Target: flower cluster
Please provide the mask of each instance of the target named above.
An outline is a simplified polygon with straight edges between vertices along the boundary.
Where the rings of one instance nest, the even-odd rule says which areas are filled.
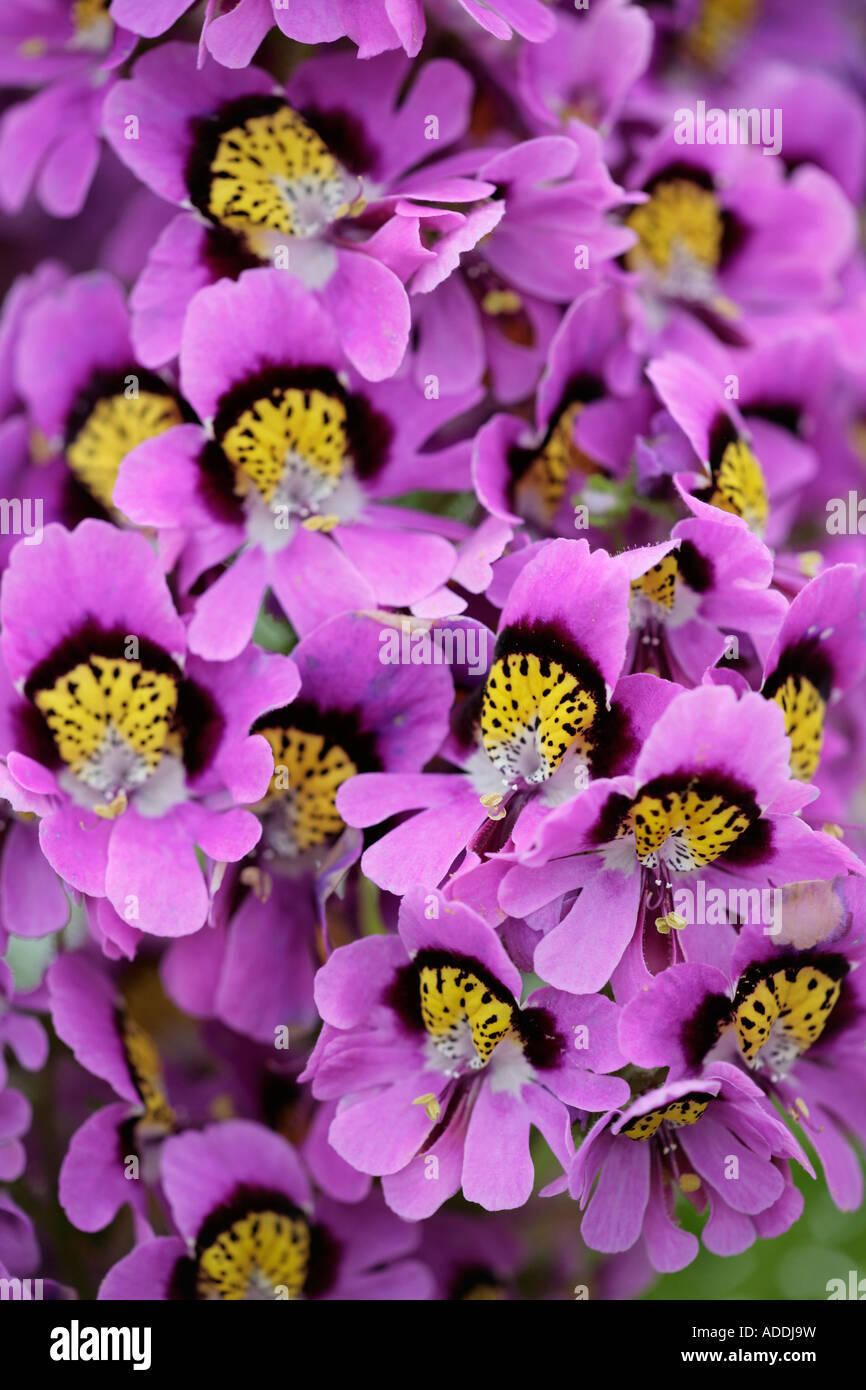
[[[0,334],[0,1277],[43,1275],[51,1296],[131,1300],[570,1298],[634,1296],[705,1250],[731,1256],[793,1227],[809,1180],[824,1183],[841,1211],[861,1206],[866,1125],[866,552],[866,254],[857,236],[866,190],[866,66],[857,63],[858,0],[589,0],[207,0],[4,0],[0,24],[0,193],[11,269]]]

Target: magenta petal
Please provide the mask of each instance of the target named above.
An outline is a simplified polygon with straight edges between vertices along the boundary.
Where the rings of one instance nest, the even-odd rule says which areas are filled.
[[[699,1245],[696,1236],[680,1228],[672,1218],[667,1209],[665,1184],[663,1179],[660,1160],[654,1155],[652,1163],[651,1194],[647,1207],[643,1230],[649,1256],[654,1268],[663,1273],[675,1272],[687,1266],[697,1256]]]
[[[338,251],[337,269],[320,293],[322,300],[333,316],[346,355],[362,376],[371,381],[379,381],[392,376],[400,365],[407,347],[410,325],[409,301],[405,290],[394,272],[377,260],[360,252]]]
[[[148,1199],[142,1180],[126,1177],[122,1133],[130,1114],[128,1104],[114,1104],[102,1108],[88,1118],[71,1139],[59,1176],[59,1200],[72,1224],[80,1230],[91,1232],[100,1230],[112,1221],[122,1206],[130,1202],[143,1214]],[[125,1143],[130,1156],[138,1156],[129,1138]]]
[[[864,1184],[862,1170],[853,1146],[839,1131],[838,1127],[820,1107],[815,1107],[811,1116],[814,1128],[810,1129],[809,1136],[819,1156],[833,1201],[841,1211],[857,1211],[863,1202]]]
[[[190,7],[191,0],[148,0],[148,4],[143,7],[138,0],[112,0],[110,14],[117,24],[145,37],[152,38],[165,33]]]
[[[167,994],[182,1010],[196,1018],[211,1018],[216,1012],[215,1001],[225,948],[225,931],[222,926],[207,927],[190,936],[180,938],[171,943],[162,959],[161,975]]]
[[[641,1233],[650,1196],[651,1153],[648,1146],[626,1139],[618,1139],[610,1145],[581,1225],[581,1235],[590,1248],[610,1253],[629,1249],[637,1240]]]
[[[262,551],[256,548],[243,552],[197,601],[194,615],[189,628],[188,639],[191,650],[210,660],[223,661],[237,656],[249,642],[267,584],[267,561]]]
[[[303,903],[296,903],[296,889],[282,892],[276,884],[268,901],[263,903],[253,893],[249,894],[231,919],[215,1011],[225,1023],[244,1035],[274,1046],[276,1028],[292,1024],[311,1028],[317,1022],[313,999],[314,964],[312,947],[315,925],[312,900],[304,912]]]
[[[328,619],[348,611],[376,608],[375,596],[371,585],[330,537],[300,527],[288,547],[271,557],[270,566],[271,583],[275,594],[296,632],[303,636]]]
[[[338,1028],[349,1029],[362,1022],[376,1003],[382,990],[390,983],[397,969],[407,963],[406,948],[398,937],[379,935],[345,945],[337,949],[317,974],[315,988],[316,1005],[322,1017]]]
[[[311,363],[340,370],[343,364],[334,326],[323,306],[294,277],[274,268],[263,267],[244,271],[236,282],[224,279],[201,290],[191,301],[184,324],[180,356],[182,390],[204,421],[213,417],[223,392],[264,366]]]
[[[1,1036],[6,1045],[14,1054],[21,1066],[30,1071],[40,1070],[45,1064],[48,1054],[48,1038],[42,1025],[38,1020],[23,1013],[10,1013],[4,1018]]]
[[[312,1205],[309,1183],[297,1153],[283,1137],[258,1124],[243,1120],[233,1120],[210,1126],[200,1132],[190,1131],[166,1140],[163,1147],[161,1168],[163,1185],[178,1229],[187,1240],[194,1240],[206,1218],[241,1187],[257,1187],[278,1192],[308,1212]]]
[[[373,1095],[341,1102],[329,1132],[329,1140],[337,1152],[349,1163],[363,1172],[379,1175],[399,1172],[416,1154],[434,1126],[423,1105],[412,1104],[416,1097],[440,1090],[443,1078],[433,1072],[419,1072]]]
[[[709,1194],[710,1216],[701,1233],[701,1240],[705,1247],[716,1255],[727,1256],[739,1254],[754,1244],[756,1237],[755,1225],[749,1216],[735,1210],[729,1206],[715,1193]]]
[[[302,1154],[317,1187],[340,1202],[355,1203],[367,1196],[371,1189],[371,1179],[368,1175],[359,1173],[344,1161],[329,1144],[327,1133],[336,1111],[335,1102],[323,1102],[317,1106],[309,1129],[302,1145]]]
[[[456,1194],[461,1188],[468,1115],[459,1111],[427,1151],[414,1156],[400,1171],[383,1177],[382,1186],[385,1199],[391,1209],[406,1221],[419,1221],[433,1215],[445,1201]]]
[[[365,851],[362,860],[363,871],[376,885],[396,894],[404,894],[418,884],[435,887],[444,882],[449,871],[482,821],[483,814],[476,797],[468,792],[439,806],[423,811],[397,826]]]
[[[101,152],[101,143],[95,132],[89,134],[80,128],[71,131],[54,146],[41,171],[38,182],[39,196],[47,211],[56,217],[72,217],[81,211],[98,166]]]
[[[164,1301],[168,1299],[173,1275],[179,1260],[185,1257],[187,1252],[183,1241],[176,1237],[158,1237],[139,1245],[110,1269],[100,1285],[97,1297],[100,1301]]]
[[[139,1106],[140,1098],[132,1079],[117,1024],[116,1014],[119,999],[110,979],[81,955],[66,954],[58,957],[50,968],[47,977],[53,1024],[58,1035],[72,1051],[80,1065],[94,1075],[108,1082],[117,1094],[130,1105]]]
[[[175,812],[156,820],[142,818],[132,805],[112,826],[105,883],[105,891],[116,911],[143,931],[167,937],[188,935],[203,925],[208,910],[208,894],[192,841]]]
[[[3,625],[2,650],[12,681],[27,677],[35,666],[69,638],[70,631],[97,608],[102,628],[136,635],[155,643],[172,656],[180,657],[185,649],[185,632],[155,554],[144,536],[122,530],[102,520],[86,519],[71,533],[55,523],[45,527],[41,545],[31,548],[24,544],[15,545],[3,577],[0,603]],[[83,304],[80,311],[93,315],[97,309]]]
[[[208,25],[205,34],[205,41],[208,49],[217,61],[230,68],[244,68],[250,63],[260,44],[273,25],[274,11],[271,0],[241,0],[229,13],[215,17]]]
[[[781,1173],[773,1164],[744,1146],[734,1132],[716,1121],[711,1114],[705,1114],[699,1123],[681,1130],[681,1141],[685,1154],[704,1181],[717,1190],[724,1202],[737,1211],[748,1214],[759,1212],[773,1204],[781,1194],[785,1184]],[[726,1180],[731,1157],[738,1159],[738,1174],[735,1179]]]
[[[39,832],[40,846],[51,867],[73,887],[91,897],[103,897],[106,892],[106,876],[109,846],[113,824],[74,804],[70,804],[45,817],[40,823]]]
[[[507,1091],[496,1091],[490,1083],[482,1085],[474,1104],[467,1131],[462,1184],[465,1197],[490,1211],[519,1208],[526,1203],[531,1195],[534,1182],[534,1170],[529,1151],[530,1116],[520,1097]]]
[[[623,875],[618,869],[600,871],[582,891],[567,916],[539,942],[534,955],[534,968],[541,977],[561,989],[578,994],[591,994],[606,984],[632,937],[636,926],[641,879],[639,874]]]
[[[35,826],[13,821],[4,839],[0,869],[0,919],[7,930],[16,935],[27,937],[43,936],[59,930],[66,925],[69,917],[69,901],[53,869],[40,851],[39,835]]]
[[[339,527],[337,538],[343,551],[371,586],[379,603],[396,607],[405,607],[421,599],[445,583],[451,575],[456,562],[456,555],[452,544],[440,536],[380,529],[369,526]]]
[[[219,813],[209,810],[200,804],[190,802],[177,808],[174,815],[197,845],[204,853],[217,862],[233,863],[241,859],[253,849],[261,837],[261,824],[251,812],[238,808]]]

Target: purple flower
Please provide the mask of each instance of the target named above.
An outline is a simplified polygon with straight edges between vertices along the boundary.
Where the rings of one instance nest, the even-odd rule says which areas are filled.
[[[387,504],[390,499],[416,487],[458,488],[468,479],[469,441],[426,452],[424,442],[477,397],[425,399],[406,375],[373,385],[361,381],[346,364],[333,323],[310,292],[278,270],[259,268],[200,291],[188,309],[180,362],[182,389],[206,425],[173,428],[154,449],[146,443],[125,463],[115,491],[116,504],[139,525],[159,527],[168,555],[181,555],[180,577],[187,588],[213,565],[233,561],[197,601],[189,632],[190,649],[217,661],[235,656],[249,640],[265,590],[270,587],[297,632],[304,634],[326,619],[351,609],[412,605],[439,591],[454,571],[458,559],[437,518]]]
[[[750,445],[751,436],[735,403],[724,398],[719,384],[702,368],[683,356],[671,354],[649,365],[647,373],[677,429],[675,437],[666,441],[664,418],[656,424],[662,441],[658,449],[674,472],[679,493],[695,515],[712,518],[715,509],[741,517],[760,537],[766,533],[777,486],[790,486],[784,459],[771,477],[765,470],[765,465]]]
[[[698,1253],[698,1238],[678,1225],[675,1206],[680,1193],[708,1217],[700,1235],[704,1247],[716,1254],[733,1255],[747,1249],[758,1236],[778,1235],[789,1228],[802,1212],[803,1198],[791,1180],[787,1159],[796,1158],[811,1173],[809,1161],[752,1081],[735,1067],[721,1062],[709,1063],[697,1076],[667,1081],[645,1092],[618,1111],[600,1116],[580,1145],[568,1176],[569,1190],[585,1210],[580,1235],[591,1248],[608,1252],[624,1251],[641,1241],[655,1270],[670,1272],[686,1267]]]
[[[600,137],[589,127],[576,124],[570,138],[548,135],[490,151],[484,160],[472,149],[450,161],[455,172],[471,173],[497,191],[497,197],[470,210],[462,224],[427,223],[440,236],[434,261],[417,269],[409,282],[417,328],[419,366],[424,375],[433,374],[452,392],[479,381],[486,365],[497,400],[508,404],[525,398],[542,366],[559,318],[552,306],[566,304],[599,282],[612,260],[633,245],[635,235],[607,215],[628,196],[612,178],[603,160]]]
[[[490,1211],[521,1206],[532,1192],[534,1174],[528,1146],[530,1126],[538,1128],[564,1167],[572,1154],[569,1106],[587,1110],[618,1103],[627,1088],[619,1078],[602,1076],[623,1064],[615,1039],[617,1007],[601,996],[573,997],[544,987],[521,1002],[522,980],[491,929],[475,912],[438,894],[418,891],[403,898],[398,936],[368,938],[337,950],[316,977],[316,1003],[325,1024],[304,1077],[311,1077],[316,1097],[341,1099],[328,1136],[337,1153],[361,1171],[382,1175],[385,1198],[394,1211],[413,1220],[430,1214],[458,1190]]]
[[[537,547],[507,593],[496,639],[484,629],[485,678],[461,708],[455,729],[443,754],[462,771],[459,776],[438,772],[407,778],[362,773],[338,794],[338,808],[351,825],[372,826],[401,811],[424,808],[420,815],[390,830],[365,853],[361,867],[378,884],[400,894],[417,882],[434,886],[442,882],[465,848],[471,855],[489,855],[503,847],[519,822],[526,834],[551,808],[576,796],[592,776],[630,768],[642,738],[676,688],[640,678],[616,682],[623,658],[628,620],[628,576],[603,550],[590,553],[587,542],[562,539]]]
[[[107,897],[115,913],[141,930],[174,937],[198,930],[207,915],[213,864],[240,860],[258,841],[262,827],[242,805],[256,802],[265,793],[273,767],[271,750],[264,738],[249,735],[249,727],[265,708],[285,705],[297,691],[298,673],[290,660],[248,648],[228,666],[186,659],[186,636],[153,553],[144,539],[97,521],[84,521],[73,533],[49,525],[39,547],[16,546],[2,584],[3,656],[9,679],[3,698],[3,758],[27,808],[40,815],[40,845],[50,864],[68,884],[91,897]],[[211,866],[203,875],[197,849]]]
[[[112,495],[120,464],[132,447],[190,418],[190,412],[170,380],[139,365],[132,346],[125,297],[117,281],[100,271],[47,286],[26,312],[17,335],[15,366],[17,389],[26,406],[31,427],[39,433],[39,454],[18,484],[47,502],[48,518],[73,524],[88,514],[118,519],[112,508]]]
[[[666,97],[663,130],[632,167],[628,185],[646,196],[624,219],[638,239],[626,256],[626,268],[640,277],[635,287],[634,322],[649,330],[673,308],[687,307],[721,337],[736,340],[764,315],[828,303],[838,291],[840,273],[853,249],[854,228],[851,206],[836,181],[812,164],[804,164],[787,177],[780,159],[763,157],[761,150],[738,144],[676,143],[673,101]],[[785,238],[786,256],[775,255],[780,238]]]
[[[560,9],[555,13],[556,31],[543,43],[522,48],[519,60],[518,91],[539,127],[558,127],[576,118],[609,133],[619,117],[631,87],[649,65],[653,41],[653,24],[644,10],[624,0],[591,5],[585,13],[572,15]]]
[[[114,23],[106,0],[82,0],[71,5],[65,0],[9,0],[0,19],[0,79],[5,87],[35,87],[103,65],[110,68],[118,66],[128,58],[136,43],[133,35]]]
[[[492,184],[451,172],[449,161],[429,158],[461,137],[468,123],[471,83],[457,64],[436,60],[417,71],[408,99],[403,90],[411,70],[405,58],[388,55],[361,67],[348,55],[317,59],[301,68],[284,91],[259,67],[236,72],[209,66],[197,73],[193,48],[170,43],[140,58],[131,80],[119,84],[105,102],[105,135],[120,158],[157,194],[187,209],[167,226],[133,294],[134,338],[144,361],[154,367],[177,354],[188,301],[199,288],[258,264],[271,264],[305,283],[332,314],[346,355],[365,377],[378,381],[397,370],[409,339],[409,305],[400,281],[431,255],[420,242],[421,218],[432,211],[423,203],[471,203],[494,191]]]
[[[584,992],[600,988],[613,976],[618,993],[627,997],[680,955],[710,949],[706,931],[698,926],[670,932],[676,890],[703,880],[709,886],[780,886],[795,880],[826,878],[849,869],[863,873],[861,862],[841,842],[807,827],[795,813],[813,797],[808,788],[790,778],[790,746],[780,711],[753,691],[738,697],[729,686],[706,686],[679,694],[662,713],[638,755],[633,775],[595,781],[576,799],[550,813],[531,840],[516,837],[515,866],[504,878],[499,897],[501,907],[512,916],[526,916],[565,894],[580,893],[535,949],[535,970],[561,988]],[[724,929],[712,933],[725,950]]]
[[[649,388],[638,386],[638,366],[623,343],[626,328],[621,297],[615,289],[606,285],[578,297],[567,311],[550,345],[546,366],[537,390],[534,430],[519,416],[495,415],[477,432],[473,454],[473,478],[479,499],[491,513],[517,523],[526,519],[537,532],[572,536],[578,524],[576,504],[585,501],[598,478],[623,483],[630,471],[635,435],[648,431],[654,406]]]
[[[659,976],[624,1008],[620,1032],[622,1049],[644,1068],[668,1062],[673,1076],[695,1075],[721,1059],[750,1067],[755,1081],[794,1121],[821,1159],[833,1200],[843,1210],[857,1209],[863,1198],[862,1174],[851,1139],[862,1141],[866,1130],[863,1051],[866,1011],[860,967],[864,957],[863,917],[866,898],[859,879],[847,879],[836,885],[813,883],[795,884],[783,891],[778,935],[771,937],[754,924],[743,927],[726,970],[690,965],[677,966]]]
[[[698,684],[729,654],[746,660],[749,651],[731,648],[731,633],[747,636],[759,655],[763,652],[787,610],[784,596],[769,586],[773,576],[773,555],[740,518],[717,511],[717,515],[707,514],[681,521],[672,528],[670,541],[625,552],[621,560],[631,577],[632,633],[628,665],[632,671],[647,670],[685,684]]]

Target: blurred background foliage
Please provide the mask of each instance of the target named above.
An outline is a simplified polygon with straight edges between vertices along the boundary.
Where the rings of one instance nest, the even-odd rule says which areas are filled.
[[[855,1212],[840,1212],[833,1203],[822,1176],[814,1180],[798,1171],[794,1178],[805,1199],[805,1209],[799,1221],[785,1235],[771,1240],[760,1240],[738,1257],[719,1257],[702,1248],[695,1262],[680,1273],[661,1277],[646,1296],[654,1300],[827,1300],[827,1281],[841,1277],[847,1282],[850,1269],[858,1272],[858,1280],[866,1277],[866,1205]]]

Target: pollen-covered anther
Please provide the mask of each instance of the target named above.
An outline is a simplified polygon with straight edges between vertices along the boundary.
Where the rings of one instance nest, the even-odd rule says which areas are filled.
[[[304,519],[302,524],[305,529],[312,531],[328,533],[340,524],[340,518],[335,514],[330,514],[324,515],[314,514]]]
[[[701,1185],[701,1179],[696,1173],[684,1173],[680,1175],[678,1180],[681,1191],[685,1193],[697,1192]]]
[[[482,301],[482,308],[485,313],[493,316],[516,313],[523,307],[521,297],[514,291],[505,287],[505,289],[493,289],[484,294]]]
[[[413,1099],[412,1106],[423,1106],[429,1119],[435,1122],[439,1117],[441,1113],[441,1108],[438,1100],[434,1093],[430,1092],[421,1095]]]
[[[29,449],[31,460],[35,465],[45,465],[57,457],[57,452],[43,431],[34,427],[29,433]]]
[[[48,48],[47,42],[44,38],[38,37],[23,40],[18,46],[16,50],[17,54],[22,57],[40,57],[45,54]]]
[[[105,819],[114,819],[120,816],[127,809],[128,803],[126,792],[121,790],[110,803],[97,803],[93,808],[95,814],[99,817]]]
[[[664,935],[669,934],[672,929],[678,931],[684,929],[687,925],[686,920],[678,913],[672,911],[663,916],[655,919],[655,925],[660,933]]]
[[[735,302],[728,297],[720,294],[712,296],[710,302],[710,306],[716,313],[725,318],[733,320],[741,317],[741,309]]]
[[[267,902],[271,894],[273,883],[272,877],[265,871],[255,865],[248,865],[242,869],[239,877],[242,884],[251,888],[256,897],[263,903]]]

